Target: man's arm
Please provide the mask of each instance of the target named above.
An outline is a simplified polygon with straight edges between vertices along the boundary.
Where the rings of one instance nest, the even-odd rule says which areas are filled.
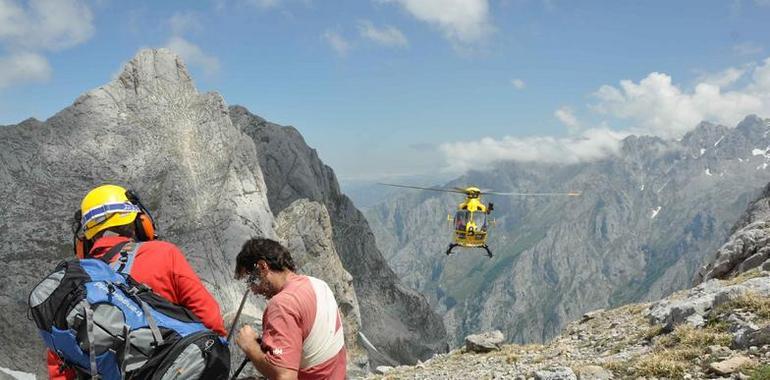
[[[266,356],[257,342],[257,334],[251,326],[245,325],[239,332],[236,342],[257,370],[262,374],[273,380],[296,380],[298,375],[296,370],[289,369],[274,365],[268,361]]]

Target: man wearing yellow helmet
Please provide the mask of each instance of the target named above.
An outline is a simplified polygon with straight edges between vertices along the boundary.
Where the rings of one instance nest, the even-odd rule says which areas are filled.
[[[143,242],[134,255],[130,275],[137,281],[146,285],[159,295],[174,303],[185,307],[198,317],[205,326],[222,336],[226,335],[219,305],[207,290],[178,247],[172,243],[156,240],[155,227],[152,218],[134,193],[122,187],[113,185],[102,185],[90,191],[83,199],[73,222],[75,253],[79,258],[95,258],[113,262],[120,258],[117,254],[122,246],[137,241]],[[61,362],[55,353],[49,351],[48,356],[49,375],[51,379],[75,379],[74,371],[61,370]]]

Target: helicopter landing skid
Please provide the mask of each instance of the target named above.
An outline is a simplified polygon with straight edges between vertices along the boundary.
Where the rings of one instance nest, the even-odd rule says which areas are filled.
[[[491,251],[487,245],[485,244],[486,245],[479,246],[479,248],[483,248],[486,252],[488,257],[492,259],[493,255]],[[448,248],[445,253],[447,254],[445,255],[451,255],[452,253],[452,249],[460,245],[458,244],[450,243]]]
[[[491,251],[487,245],[486,244],[481,246],[481,248],[482,248],[487,252],[487,256],[492,259],[493,255]]]

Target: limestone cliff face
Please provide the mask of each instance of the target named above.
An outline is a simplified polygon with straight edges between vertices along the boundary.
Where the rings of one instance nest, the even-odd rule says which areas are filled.
[[[234,106],[229,109],[233,123],[251,137],[256,144],[259,160],[268,190],[268,199],[273,212],[280,212],[296,199],[306,198],[324,204],[331,218],[333,241],[343,266],[353,277],[353,282],[360,308],[363,333],[378,351],[369,353],[375,364],[391,362],[411,363],[447,349],[445,330],[440,319],[431,309],[423,296],[401,284],[376,247],[373,235],[364,216],[354,206],[348,197],[341,193],[332,169],[323,164],[314,150],[308,146],[295,128],[278,126],[252,114],[242,107]]]
[[[28,292],[31,288],[61,260],[72,256],[70,221],[82,197],[93,187],[103,183],[114,183],[136,190],[157,220],[162,238],[179,245],[208,288],[219,301],[224,312],[237,308],[244,286],[233,281],[234,259],[243,242],[250,236],[276,237],[272,227],[273,219],[266,196],[267,192],[254,143],[231,123],[227,107],[219,93],[198,93],[181,59],[167,50],[142,50],[126,65],[118,78],[81,96],[71,105],[44,122],[31,119],[19,124],[0,128],[0,272],[3,276],[0,288],[0,366],[42,373],[43,349],[32,322],[25,317]]]
[[[656,299],[689,286],[698,269],[725,240],[737,218],[770,178],[769,122],[752,115],[733,128],[704,123],[678,141],[635,135],[624,140],[620,154],[599,161],[568,165],[551,165],[536,163],[502,163],[488,171],[473,171],[446,186],[474,185],[505,192],[546,192],[583,191],[580,198],[514,197],[489,197],[484,200],[494,202],[496,223],[489,241],[497,256],[490,260],[477,250],[460,250],[449,258],[443,253],[450,238],[445,215],[460,199],[455,196],[425,192],[405,192],[366,213],[384,254],[405,283],[423,292],[435,309],[443,314],[446,327],[457,344],[466,334],[500,328],[512,342],[540,342],[554,336],[567,322],[592,309],[610,307],[631,302]]]
[[[353,278],[343,267],[333,242],[331,221],[325,207],[321,204],[303,198],[292,203],[276,217],[276,232],[290,251],[300,274],[311,276],[324,280],[333,291],[343,318],[343,326],[348,357],[349,376],[365,373],[368,367],[368,359],[365,349],[358,343],[361,320],[358,301],[353,286]]]

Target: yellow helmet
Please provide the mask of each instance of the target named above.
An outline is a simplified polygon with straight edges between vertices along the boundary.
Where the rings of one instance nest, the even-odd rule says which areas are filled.
[[[114,185],[102,185],[91,190],[83,199],[81,203],[81,224],[85,238],[89,240],[93,238],[97,233],[111,227],[125,225],[134,222],[138,213],[141,211],[139,207],[131,202],[126,195],[126,189],[122,187]]]

